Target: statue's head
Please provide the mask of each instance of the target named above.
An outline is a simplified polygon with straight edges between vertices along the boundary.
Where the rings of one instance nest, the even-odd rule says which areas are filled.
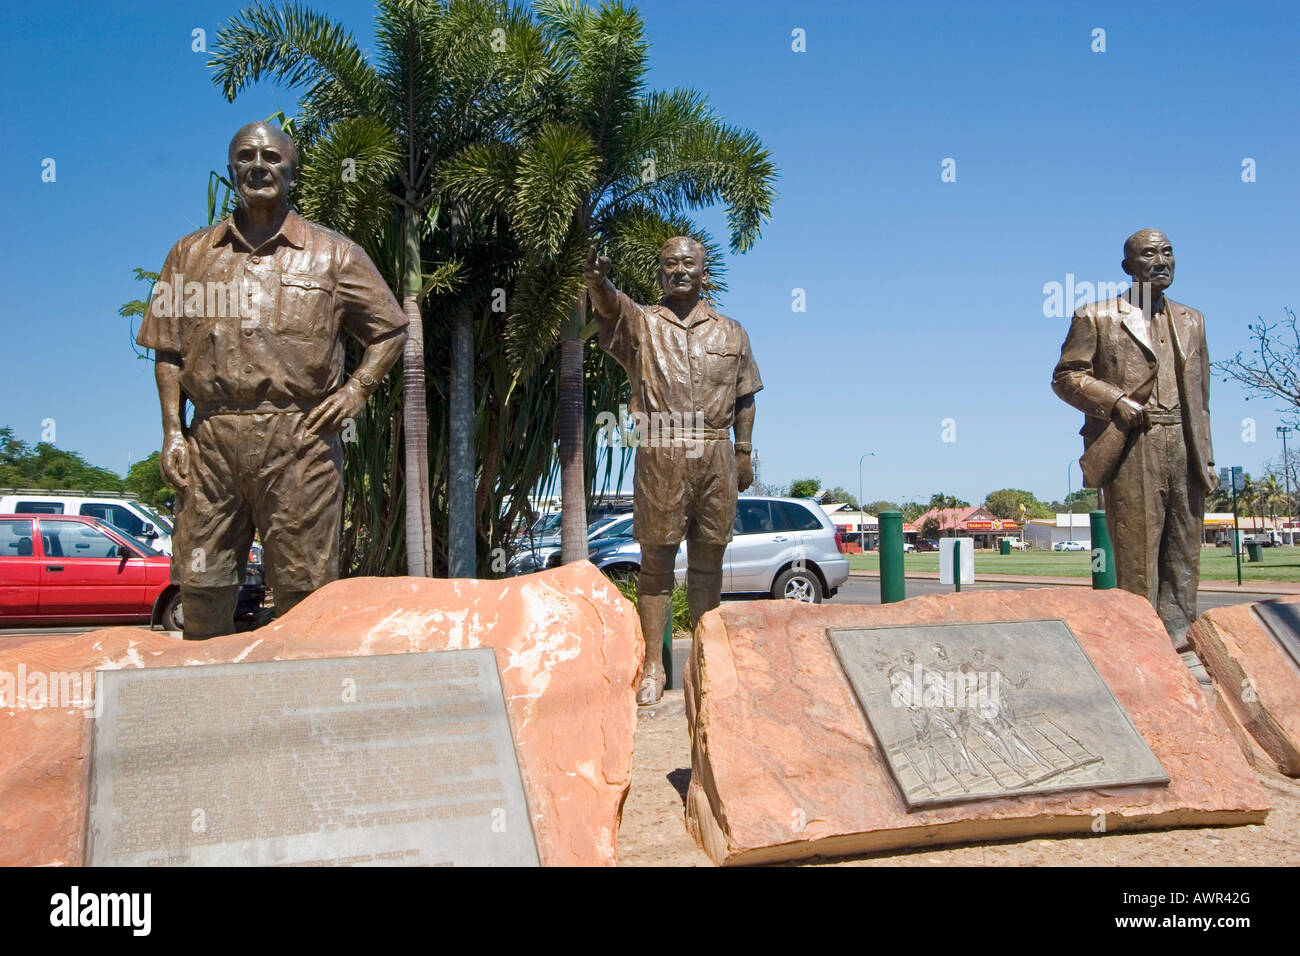
[[[667,297],[675,299],[697,298],[708,275],[705,250],[701,244],[690,237],[680,236],[666,240],[659,252],[659,282]]]
[[[931,646],[931,650],[940,661],[946,662],[948,659],[946,648],[940,643],[935,642]]]
[[[914,655],[910,649],[905,648],[900,652],[900,657],[904,664],[911,666],[915,661]]]
[[[1163,232],[1153,229],[1142,229],[1132,235],[1125,241],[1122,267],[1126,273],[1132,277],[1135,285],[1141,288],[1149,288],[1152,298],[1161,294],[1172,284],[1174,273],[1174,256],[1170,242]]]
[[[297,183],[299,172],[297,149],[291,138],[281,129],[259,120],[245,125],[237,131],[230,143],[228,157],[230,180],[237,192],[240,204],[245,207],[268,206],[273,207],[286,204],[289,191]]]

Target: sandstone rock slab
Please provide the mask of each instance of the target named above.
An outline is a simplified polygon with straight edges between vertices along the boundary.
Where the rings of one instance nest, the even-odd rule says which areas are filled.
[[[1300,777],[1300,669],[1255,610],[1255,604],[1243,604],[1213,609],[1200,616],[1189,631],[1189,637],[1211,676],[1224,713],[1240,727],[1239,742],[1248,757],[1288,775]],[[1288,605],[1300,604],[1300,598],[1288,598],[1277,602]]]
[[[1262,822],[1269,810],[1265,794],[1212,702],[1180,662],[1157,615],[1145,600],[1125,592],[1038,589],[928,596],[886,606],[806,605],[778,600],[726,605],[702,618],[686,674],[686,701],[692,741],[692,773],[686,809],[687,828],[716,863],[759,863],[1051,834],[1086,834],[1183,825],[1218,825]],[[1170,784],[1088,789],[1055,794],[995,798],[908,812],[893,785],[887,763],[830,644],[826,629],[931,623],[1026,620],[1062,618],[1171,780]]]
[[[344,579],[323,588],[275,623],[255,631],[193,643],[135,628],[114,628],[0,650],[0,692],[5,676],[29,689],[45,689],[20,702],[10,696],[0,708],[0,865],[82,864],[87,781],[94,671],[101,668],[158,667],[404,653],[489,647],[494,650],[541,859],[544,865],[614,865],[620,813],[629,786],[636,719],[635,683],[644,649],[634,608],[594,567],[586,562],[508,580],[365,578]],[[61,706],[36,706],[42,699]]]

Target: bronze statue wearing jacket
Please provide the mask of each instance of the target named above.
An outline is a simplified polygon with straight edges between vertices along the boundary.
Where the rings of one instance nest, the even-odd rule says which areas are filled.
[[[1051,383],[1057,396],[1085,413],[1083,470],[1085,486],[1099,488],[1115,553],[1117,585],[1147,597],[1159,614],[1177,648],[1185,647],[1187,629],[1196,616],[1205,495],[1216,486],[1208,410],[1210,371],[1203,314],[1163,296],[1173,279],[1175,256],[1165,234],[1148,228],[1126,240],[1123,267],[1134,281],[1122,296],[1082,306],[1075,314]]]

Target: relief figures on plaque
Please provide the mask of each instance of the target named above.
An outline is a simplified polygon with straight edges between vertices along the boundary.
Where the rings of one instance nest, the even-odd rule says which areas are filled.
[[[893,705],[906,711],[911,731],[900,739],[884,742],[892,765],[900,769],[899,780],[910,799],[929,795],[940,799],[972,793],[972,789],[990,783],[1008,791],[1034,787],[1052,779],[1067,783],[1072,773],[1104,760],[1044,713],[1020,714],[1013,703],[1017,691],[1024,687],[1028,674],[1012,679],[1001,669],[992,669],[985,648],[973,647],[969,656],[953,663],[941,642],[929,646],[931,659],[923,665],[910,648],[904,648],[888,673]]]
[[[829,630],[830,638],[908,809],[965,800],[1118,785],[1169,782],[1165,774],[1066,625],[1060,620],[1047,620]]]

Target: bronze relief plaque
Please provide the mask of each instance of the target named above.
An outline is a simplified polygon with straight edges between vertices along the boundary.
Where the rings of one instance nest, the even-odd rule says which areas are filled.
[[[1063,620],[1036,620],[828,629],[828,636],[884,756],[908,810],[971,800],[1123,786],[1168,784],[1169,778]]]

